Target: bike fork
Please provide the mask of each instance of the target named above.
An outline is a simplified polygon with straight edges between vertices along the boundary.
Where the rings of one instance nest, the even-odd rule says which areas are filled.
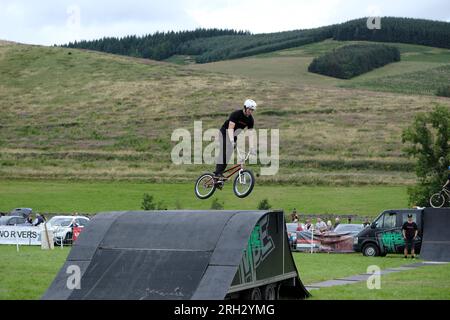
[[[244,169],[241,169],[238,174],[239,176],[239,183],[242,184],[246,184],[246,180],[245,176],[241,174],[243,170]]]

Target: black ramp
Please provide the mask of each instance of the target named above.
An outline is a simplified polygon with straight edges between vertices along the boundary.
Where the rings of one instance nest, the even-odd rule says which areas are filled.
[[[283,212],[250,211],[131,211],[129,212],[97,213],[75,243],[66,262],[42,299],[45,299],[223,299],[231,292],[229,287],[236,286],[240,267],[249,259],[249,245],[256,229],[262,236],[271,233],[270,240],[277,245],[265,254],[270,257],[255,267],[255,277],[249,280],[244,285],[254,285],[256,281],[263,281],[264,274],[278,277],[282,280],[286,278],[283,272],[296,279],[294,288],[300,297],[306,297],[308,293],[300,282],[290,251],[283,251],[284,247],[288,248],[284,225]],[[67,269],[74,266],[80,267],[81,275],[80,288],[69,288],[67,284],[71,275]],[[262,254],[258,249],[252,250],[252,258]],[[271,260],[273,266],[268,268]]]
[[[425,260],[432,261],[450,262],[450,208],[444,208],[436,209],[432,208],[424,208],[423,225],[423,237],[421,251],[421,258]]]

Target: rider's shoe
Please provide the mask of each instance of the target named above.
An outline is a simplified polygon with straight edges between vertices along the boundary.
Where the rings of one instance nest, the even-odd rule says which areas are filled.
[[[216,183],[216,187],[220,190],[222,190],[224,183],[223,181],[219,181]]]
[[[214,179],[216,187],[220,190],[222,190],[224,183],[224,177],[222,173],[218,173],[220,174],[214,174]]]

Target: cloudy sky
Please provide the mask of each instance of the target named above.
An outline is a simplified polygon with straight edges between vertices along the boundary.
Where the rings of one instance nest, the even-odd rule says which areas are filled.
[[[40,1],[30,0],[0,0],[0,39],[32,44],[52,45],[66,43],[70,41],[85,39],[94,39],[106,36],[123,36],[131,34],[142,35],[157,31],[190,30],[200,27],[208,28],[212,27],[248,30],[254,33],[260,33],[318,27],[366,16],[398,16],[450,21],[450,1],[446,0],[279,0],[168,0],[162,1],[120,0],[44,0]]]

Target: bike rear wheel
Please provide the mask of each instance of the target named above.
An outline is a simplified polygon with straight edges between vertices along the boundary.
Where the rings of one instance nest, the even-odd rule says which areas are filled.
[[[433,194],[430,198],[430,205],[434,208],[440,208],[444,205],[445,201],[445,198],[442,192],[441,192]]]
[[[214,175],[210,173],[205,173],[200,176],[197,180],[195,184],[195,192],[196,196],[200,199],[206,199],[212,196],[214,193],[217,187],[214,180]]]
[[[253,173],[249,170],[243,170],[239,176],[239,174],[235,177],[233,185],[233,190],[236,196],[240,198],[243,198],[248,196],[252,191],[255,183],[255,179]]]

